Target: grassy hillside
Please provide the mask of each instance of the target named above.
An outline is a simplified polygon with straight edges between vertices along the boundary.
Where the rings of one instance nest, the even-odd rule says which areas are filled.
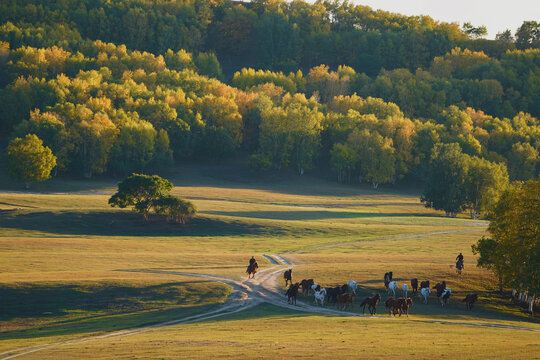
[[[314,179],[285,178],[274,183],[266,181],[243,182],[226,171],[212,173],[201,167],[187,167],[169,178],[177,185],[172,192],[193,200],[201,214],[187,226],[166,224],[155,219],[147,223],[135,213],[110,208],[106,201],[115,188],[115,182],[86,183],[73,193],[59,193],[47,184],[40,185],[40,193],[4,192],[0,194],[0,260],[1,284],[0,351],[79,338],[181,318],[213,309],[227,298],[232,289],[220,283],[179,276],[175,272],[212,274],[241,279],[250,256],[255,254],[262,269],[272,266],[261,254],[279,253],[298,264],[293,273],[294,279],[311,278],[325,286],[342,284],[351,279],[358,281],[360,293],[357,299],[373,292],[383,293],[382,278],[385,271],[392,271],[399,284],[412,278],[446,281],[454,293],[450,306],[443,309],[433,299],[426,306],[417,297],[409,318],[388,321],[382,305],[376,319],[344,318],[303,313],[262,305],[230,316],[195,324],[169,327],[127,337],[99,340],[36,352],[29,358],[55,358],[75,356],[103,358],[239,357],[318,356],[320,351],[332,350],[333,356],[352,357],[364,354],[376,357],[418,356],[424,358],[445,352],[450,358],[453,351],[464,350],[467,358],[484,357],[489,348],[502,359],[509,354],[508,340],[518,350],[517,357],[538,353],[537,333],[512,329],[490,329],[431,322],[446,321],[487,322],[540,328],[540,324],[495,292],[495,282],[490,273],[477,268],[469,246],[485,233],[486,222],[462,218],[452,219],[422,206],[416,193],[397,189],[379,190],[345,186]],[[466,293],[480,293],[480,303],[470,313],[460,301]],[[459,251],[465,255],[465,272],[459,278],[450,267]],[[461,348],[463,343],[471,343],[472,337],[477,346]]]

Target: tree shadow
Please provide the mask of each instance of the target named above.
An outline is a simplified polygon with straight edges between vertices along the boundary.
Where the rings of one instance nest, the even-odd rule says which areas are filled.
[[[144,221],[141,215],[126,211],[102,211],[88,212],[66,211],[31,211],[15,209],[0,210],[0,228],[40,231],[54,234],[77,235],[116,236],[143,236],[147,237],[168,236],[198,236],[202,237],[217,236],[266,235],[280,234],[281,230],[277,228],[231,220],[219,220],[201,216],[194,217],[189,223],[184,225],[171,223],[167,223],[163,218],[153,218],[149,221]]]
[[[172,317],[203,311],[208,308],[208,303],[217,303],[226,296],[227,288],[207,280],[189,280],[191,281],[172,282],[141,287],[117,284],[55,284],[0,285],[0,306],[2,310],[0,317],[1,322],[15,321],[25,323],[34,323],[38,325],[22,330],[10,330],[0,332],[0,339],[30,338],[57,335],[83,333],[95,331],[109,331],[138,326],[158,321],[164,321]]]
[[[375,218],[398,217],[433,217],[432,214],[406,212],[402,213],[382,213],[360,212],[332,211],[320,210],[306,211],[301,210],[297,211],[251,211],[247,212],[237,211],[230,212],[224,211],[206,211],[205,213],[207,214],[246,218],[268,219],[279,220],[313,220],[331,219],[364,218]]]

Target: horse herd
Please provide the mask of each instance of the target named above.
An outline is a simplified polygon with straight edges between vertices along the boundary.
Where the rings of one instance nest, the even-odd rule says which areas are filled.
[[[315,283],[313,279],[305,279],[298,283],[292,283],[292,269],[284,271],[285,287],[289,286],[286,292],[288,303],[295,304],[300,288],[304,295],[313,295],[315,304],[323,306],[325,302],[328,304],[334,304],[342,310],[350,308],[352,311],[354,304],[354,299],[357,289],[357,283],[353,280],[349,280],[347,284],[340,286],[324,288]],[[390,315],[404,314],[408,315],[410,307],[414,304],[411,297],[407,297],[410,286],[406,283],[402,283],[402,297],[396,298],[396,292],[398,289],[398,282],[393,279],[393,272],[387,272],[384,276],[384,284],[387,294],[393,294],[385,302],[385,307]],[[419,287],[425,304],[427,304],[431,289],[429,280],[418,282],[418,279],[415,278],[410,280],[412,295],[416,295]],[[446,286],[446,282],[442,281],[433,287],[442,306],[448,305],[452,290]],[[380,294],[374,294],[373,296],[365,298],[360,304],[365,314],[366,305],[369,311],[372,315],[376,314],[376,310],[379,303],[382,299]],[[471,310],[474,304],[478,299],[478,294],[469,294],[461,301],[466,303],[467,309]]]

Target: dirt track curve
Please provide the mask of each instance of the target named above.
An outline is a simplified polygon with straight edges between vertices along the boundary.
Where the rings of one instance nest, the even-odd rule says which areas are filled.
[[[282,274],[285,267],[290,268],[295,266],[292,262],[280,255],[262,255],[273,264],[273,266],[258,272],[256,279],[246,280],[237,280],[219,276],[196,273],[168,271],[153,269],[123,270],[118,271],[154,273],[192,277],[223,283],[232,287],[233,291],[226,302],[215,309],[204,313],[137,328],[60,342],[13,349],[0,353],[1,360],[6,360],[57,347],[83,343],[102,339],[132,335],[167,326],[186,324],[208,320],[218,317],[235,313],[245,310],[264,302],[277,306],[299,311],[339,316],[347,316],[382,319],[390,321],[397,321],[397,318],[357,314],[324,307],[315,306],[299,301],[294,305],[288,304],[281,288],[278,284],[278,280]],[[408,321],[454,325],[472,326],[540,332],[540,329],[492,323],[484,323],[438,320],[425,320],[408,318]]]

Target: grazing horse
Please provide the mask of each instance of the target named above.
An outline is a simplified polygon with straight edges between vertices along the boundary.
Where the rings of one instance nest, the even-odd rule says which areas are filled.
[[[402,288],[402,295],[405,299],[406,297],[407,299],[408,287],[407,283],[403,283]]]
[[[295,306],[298,293],[299,285],[300,287],[299,283],[295,283],[297,284],[291,284],[289,288],[286,292],[286,294],[288,298],[288,303],[290,304],[294,303]]]
[[[423,281],[420,283],[420,287],[421,289],[426,288],[430,288],[430,282],[428,279],[427,281]]]
[[[442,294],[440,298],[441,300],[441,306],[445,306],[444,305],[449,303],[449,299],[451,294],[451,289],[446,287]]]
[[[323,306],[324,300],[327,294],[327,290],[325,288],[321,288],[323,289],[317,290],[314,293],[314,301],[316,305],[318,301],[319,303],[320,301],[320,305]]]
[[[391,281],[388,285],[388,293],[392,292],[394,297],[397,295],[395,294],[398,286],[398,282],[396,281]]]
[[[464,302],[465,302],[468,310],[472,310],[472,308],[475,302],[478,301],[478,294],[470,294],[465,297],[465,299],[461,301]]]
[[[287,288],[289,281],[292,285],[292,269],[290,269],[285,271],[283,276],[286,282],[285,288],[286,286]]]
[[[356,295],[357,285],[357,283],[355,281],[351,280],[349,280],[347,286],[348,284],[348,289]]]
[[[311,289],[312,285],[314,285],[314,280],[312,279],[307,279],[309,280],[303,279],[300,284],[301,285],[303,294],[305,295],[309,294],[309,292]]]
[[[393,273],[391,272],[386,272],[384,276],[384,284],[386,289],[388,289],[388,286],[391,281],[392,281]]]
[[[349,303],[352,310],[353,308],[353,303],[354,305],[353,299],[354,301],[354,294],[352,293],[342,293],[337,296],[337,300],[340,306],[341,306],[341,310],[344,310],[349,307]]]
[[[418,280],[417,278],[413,278],[412,280],[411,278],[411,287],[413,291],[413,295],[415,295],[417,293],[418,289]]]
[[[446,288],[446,283],[444,280],[442,283],[438,283],[432,288],[437,290],[437,296],[439,299]]]
[[[376,312],[376,308],[378,304],[381,300],[381,298],[380,294],[375,294],[374,296],[364,299],[360,305],[361,306],[363,306],[363,315],[365,312],[365,308],[367,304],[368,308],[368,309],[373,316]]]
[[[254,276],[257,271],[258,267],[258,263],[256,261],[252,263],[254,264],[248,265],[246,272],[248,275],[248,279],[253,278],[254,278]]]
[[[429,287],[425,287],[421,289],[421,294],[424,298],[424,303],[427,304],[428,302],[428,298],[431,291]]]
[[[404,313],[408,316],[409,309],[413,304],[413,302],[411,298],[398,298],[397,300],[399,301],[400,307],[400,316]]]

